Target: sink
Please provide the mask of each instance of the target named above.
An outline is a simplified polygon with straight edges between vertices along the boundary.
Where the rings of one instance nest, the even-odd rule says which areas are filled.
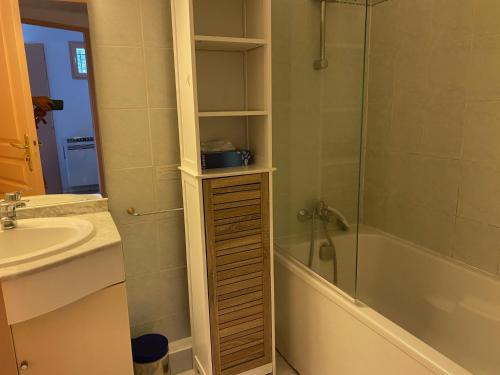
[[[62,218],[43,218],[18,220],[18,227],[14,229],[4,231],[0,231],[0,268],[14,265],[35,260],[68,250],[77,246],[85,242],[93,235],[94,229],[93,224],[88,221],[81,219],[60,217]]]

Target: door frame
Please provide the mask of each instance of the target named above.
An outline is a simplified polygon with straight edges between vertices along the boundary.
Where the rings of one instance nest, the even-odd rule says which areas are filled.
[[[21,23],[45,27],[54,28],[73,31],[82,32],[88,60],[87,61],[89,94],[90,98],[95,141],[99,172],[99,176],[100,192],[102,196],[106,196],[106,188],[104,174],[100,131],[97,108],[95,84],[95,77],[93,69],[92,53],[90,39],[89,27],[84,27],[66,24],[21,17]]]

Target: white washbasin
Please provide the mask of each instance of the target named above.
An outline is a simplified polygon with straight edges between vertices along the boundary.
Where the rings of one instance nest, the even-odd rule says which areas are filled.
[[[10,230],[0,231],[0,268],[14,265],[35,260],[71,249],[87,241],[93,234],[94,229],[93,224],[85,220],[74,218],[57,217],[59,218],[43,218],[18,220],[18,227]]]

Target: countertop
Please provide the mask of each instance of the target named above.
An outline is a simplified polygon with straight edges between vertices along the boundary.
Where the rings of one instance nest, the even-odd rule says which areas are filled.
[[[74,214],[68,211],[62,212],[60,208],[52,206],[52,210],[60,214],[47,216],[60,216],[73,217],[89,221],[94,225],[94,232],[89,240],[69,250],[29,262],[0,268],[0,280],[17,277],[23,275],[45,269],[54,265],[66,262],[78,257],[83,257],[94,252],[108,248],[113,246],[120,245],[121,239],[115,224],[110,214],[103,205],[102,202],[98,202],[94,209],[86,205],[90,212]],[[41,217],[41,215],[32,215],[35,217]]]

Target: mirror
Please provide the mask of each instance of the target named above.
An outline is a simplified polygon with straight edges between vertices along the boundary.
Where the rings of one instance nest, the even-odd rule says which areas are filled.
[[[99,130],[95,102],[94,78],[92,69],[87,6],[85,2],[70,2],[50,0],[19,0],[22,28],[32,99],[36,131],[38,138],[45,194],[70,194],[66,199],[77,200],[86,200],[98,193],[104,193],[104,188],[99,138]],[[39,204],[52,203],[58,198],[36,199]]]

